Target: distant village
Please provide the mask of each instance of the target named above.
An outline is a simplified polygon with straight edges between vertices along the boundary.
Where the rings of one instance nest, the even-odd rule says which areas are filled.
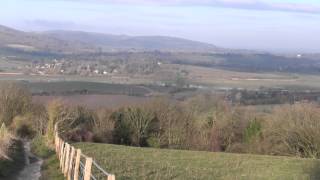
[[[146,74],[154,72],[156,68],[158,68],[161,64],[161,62],[153,62],[145,64],[140,63],[132,64],[127,64],[123,63],[123,64],[115,62],[108,62],[102,61],[104,62],[95,61],[97,62],[87,61],[75,61],[62,59],[60,60],[54,59],[53,61],[41,62],[36,61],[31,63],[32,64],[25,65],[24,70],[24,74],[51,75],[59,75],[57,74],[66,75],[70,75],[93,76],[110,76],[119,74],[130,73],[135,73]]]

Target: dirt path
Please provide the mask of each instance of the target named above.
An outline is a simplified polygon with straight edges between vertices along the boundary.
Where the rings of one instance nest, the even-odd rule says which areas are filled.
[[[33,154],[30,151],[30,142],[24,142],[24,146],[26,158],[26,164],[24,168],[19,174],[17,178],[17,180],[37,180],[40,178],[41,174],[41,166],[43,162],[43,160],[37,157]]]

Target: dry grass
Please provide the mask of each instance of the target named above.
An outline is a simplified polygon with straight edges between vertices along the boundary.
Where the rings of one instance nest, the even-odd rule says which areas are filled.
[[[8,153],[8,151],[12,143],[13,138],[12,134],[8,131],[4,124],[3,123],[0,129],[0,159],[7,159],[9,158]]]

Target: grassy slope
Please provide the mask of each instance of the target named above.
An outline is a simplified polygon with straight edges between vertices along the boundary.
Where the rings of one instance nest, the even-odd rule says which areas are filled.
[[[231,180],[238,179],[249,180],[264,179],[268,180],[272,179],[277,180],[279,179],[284,180],[294,179],[301,180],[320,179],[320,162],[319,160],[266,156],[217,153],[189,151],[171,150],[164,150],[148,148],[140,148],[101,144],[78,143],[74,146],[81,148],[86,154],[95,158],[99,164],[109,172],[116,174],[116,179],[222,179]]]
[[[41,168],[41,180],[63,180],[64,178],[59,168],[59,161],[54,151],[51,150],[46,146],[45,141],[43,137],[36,137],[32,142],[32,146],[31,148],[33,153],[42,158],[43,158],[43,164]]]

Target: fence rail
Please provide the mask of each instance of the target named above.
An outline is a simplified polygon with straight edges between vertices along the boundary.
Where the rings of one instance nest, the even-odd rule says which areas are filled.
[[[58,127],[56,123],[54,131],[55,139],[54,138],[55,146],[55,150],[60,163],[60,168],[62,172],[67,180],[115,180],[115,175],[111,174],[107,172],[96,163],[92,158],[87,156],[81,152],[81,149],[77,149],[72,146],[59,137]]]

